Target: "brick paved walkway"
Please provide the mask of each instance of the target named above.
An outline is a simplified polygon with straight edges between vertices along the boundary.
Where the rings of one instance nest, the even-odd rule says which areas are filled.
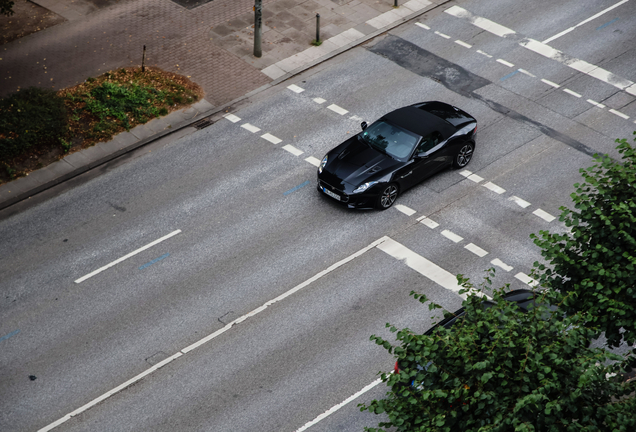
[[[321,14],[321,39],[326,39],[351,29],[366,35],[377,29],[365,22],[392,9],[393,0],[263,0],[263,56],[259,59],[253,56],[253,0],[213,0],[206,4],[192,9],[186,9],[169,0],[126,0],[115,3],[106,1],[101,9],[86,6],[88,0],[32,0],[67,16],[68,21],[0,46],[0,97],[27,86],[39,86],[59,89],[77,84],[88,78],[119,67],[140,64],[143,45],[147,46],[146,65],[153,65],[188,76],[204,88],[206,100],[214,106],[220,106],[265,84],[280,75],[260,71],[308,48],[315,37],[315,14]]]

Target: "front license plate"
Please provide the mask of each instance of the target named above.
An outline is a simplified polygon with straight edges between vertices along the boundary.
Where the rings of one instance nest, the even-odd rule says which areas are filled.
[[[340,196],[334,193],[323,187],[322,189],[324,193],[333,198],[340,201]]]

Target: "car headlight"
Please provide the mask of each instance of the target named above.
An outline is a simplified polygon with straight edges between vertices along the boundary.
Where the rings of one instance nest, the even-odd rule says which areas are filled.
[[[353,193],[358,193],[366,191],[368,189],[374,185],[378,183],[378,181],[370,181],[372,182],[367,182],[361,185],[354,190]]]
[[[328,155],[325,155],[320,164],[318,168],[318,172],[321,173],[326,165],[328,159]]]

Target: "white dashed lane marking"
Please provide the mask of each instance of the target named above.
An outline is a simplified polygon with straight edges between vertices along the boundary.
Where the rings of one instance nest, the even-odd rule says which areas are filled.
[[[450,39],[450,36],[449,36],[438,31],[435,31],[434,33],[446,39]]]
[[[240,118],[233,114],[229,113],[227,114],[225,114],[224,117],[225,118],[230,121],[234,123],[235,123],[241,120]]]
[[[320,160],[312,156],[305,158],[305,162],[306,161],[311,164],[317,167],[320,165]]]
[[[318,104],[322,104],[327,101],[326,100],[322,98],[319,97],[315,98],[314,97],[313,101]]]
[[[439,224],[432,220],[424,216],[420,216],[422,217],[417,218],[418,221],[428,227],[432,229],[438,228]]]
[[[569,94],[578,98],[579,98],[583,97],[579,94],[569,89],[565,88],[563,91]]]
[[[505,189],[502,188],[491,182],[486,182],[483,186],[488,189],[498,194],[501,194],[505,192]]]
[[[282,140],[268,133],[265,134],[260,137],[274,144],[278,144],[283,141]]]
[[[443,236],[447,238],[456,243],[461,242],[463,239],[464,238],[448,230],[443,230],[441,233]]]
[[[430,30],[430,27],[424,24],[417,22],[414,24],[426,30]]]
[[[287,88],[296,93],[300,93],[304,91],[304,89],[294,84],[292,84],[287,87]]]
[[[394,206],[397,210],[407,215],[407,216],[411,216],[416,213],[416,211],[406,206],[399,204],[398,204]]]
[[[613,109],[611,109],[608,111],[624,119],[628,119],[631,118],[627,115],[621,112],[617,111]]]
[[[560,85],[553,82],[545,79],[541,79],[542,82],[555,88],[560,88]]]
[[[587,102],[598,107],[599,108],[604,108],[607,107],[603,104],[590,99],[587,99]]]
[[[286,145],[281,148],[296,156],[298,156],[304,153],[304,152],[298,149],[291,145]]]
[[[489,58],[492,58],[493,56],[481,50],[477,50],[477,53],[481,54]]]
[[[455,40],[454,42],[459,45],[469,49],[472,48],[472,45],[469,44],[460,40]]]
[[[253,133],[259,132],[261,129],[249,123],[244,123],[246,124],[241,125],[241,127]]]
[[[491,261],[491,265],[492,264],[501,268],[507,272],[511,271],[513,268],[513,267],[506,264],[499,259],[497,258]]]
[[[338,105],[333,104],[327,107],[327,108],[341,115],[344,115],[348,113],[350,111],[345,110],[345,109],[338,106]]]
[[[466,249],[480,257],[483,257],[488,254],[488,252],[472,243],[470,243],[464,247]]]
[[[505,60],[501,59],[497,59],[496,61],[506,66],[510,67],[514,67],[514,64],[511,63]]]
[[[521,207],[524,208],[528,207],[530,204],[530,203],[518,197],[514,196],[513,196],[508,199],[514,202]]]
[[[472,181],[476,183],[479,183],[484,180],[483,178],[475,174],[468,170],[463,170],[465,171],[460,172],[460,174]]]
[[[550,222],[555,219],[555,217],[541,209],[537,209],[532,213],[539,217],[547,221],[548,222]]]
[[[539,283],[538,282],[527,275],[525,273],[519,272],[514,277],[524,283],[533,287],[537,285]]]

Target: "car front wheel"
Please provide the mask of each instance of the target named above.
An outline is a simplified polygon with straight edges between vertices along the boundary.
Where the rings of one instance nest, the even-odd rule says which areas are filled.
[[[466,142],[468,143],[464,143],[456,155],[453,161],[453,166],[456,168],[462,168],[466,166],[471,160],[473,155],[474,149],[474,144],[470,142]]]
[[[376,205],[377,209],[384,210],[390,208],[393,204],[397,198],[398,194],[398,186],[392,183],[383,188],[381,193],[378,197]]]

